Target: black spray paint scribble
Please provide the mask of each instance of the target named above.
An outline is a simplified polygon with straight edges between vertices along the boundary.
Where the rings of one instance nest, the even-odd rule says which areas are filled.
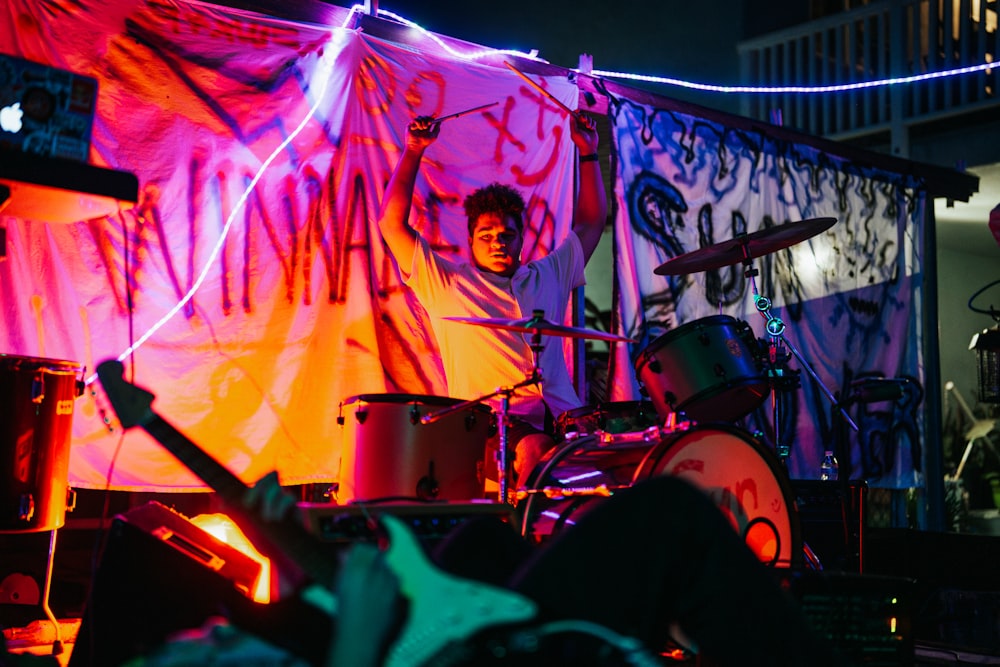
[[[759,271],[756,285],[761,294],[781,301],[781,317],[789,323],[804,322],[808,300],[833,296],[827,315],[830,329],[847,332],[825,348],[831,358],[839,357],[836,346],[843,346],[842,358],[874,359],[869,351],[895,345],[887,326],[892,312],[909,309],[910,294],[899,292],[903,241],[917,207],[923,206],[923,193],[904,175],[888,174],[835,158],[811,148],[776,141],[752,132],[729,128],[674,112],[631,106],[642,125],[625,145],[624,165],[636,175],[625,174],[625,195],[633,233],[652,242],[658,260],[664,261],[751,232],[794,222],[760,214],[755,220],[742,208],[758,196],[783,205],[789,210],[836,217],[837,223],[814,241],[821,250],[829,249],[829,262],[808,267],[819,276],[804,284],[790,246],[767,254],[752,262]],[[910,440],[915,464],[919,469],[918,399],[911,396],[894,407],[895,424],[886,429],[878,425],[885,415],[870,415],[862,435],[866,470],[874,473],[894,464],[899,438]],[[644,313],[634,318],[629,334],[647,346],[653,332],[674,326],[681,298],[692,299],[693,276],[669,276],[662,287],[640,295]],[[744,299],[749,286],[740,264],[697,276],[704,286],[704,307],[684,305],[684,312],[709,312]],[[832,436],[834,407],[811,378],[807,382],[812,405],[800,405],[798,400],[782,400],[782,429],[794,443],[794,425],[800,422],[799,410],[811,410],[823,439]],[[767,414],[755,421],[761,432],[773,437]],[[724,215],[733,221],[729,228],[718,224]],[[612,110],[619,114],[630,103],[624,102]],[[701,202],[693,210],[689,193]],[[923,395],[915,379],[911,387]]]

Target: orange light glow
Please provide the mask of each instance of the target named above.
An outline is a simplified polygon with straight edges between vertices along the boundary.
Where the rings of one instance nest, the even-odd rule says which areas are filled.
[[[266,604],[270,602],[270,561],[257,550],[234,521],[223,513],[199,515],[191,519],[192,523],[219,540],[242,552],[262,566],[251,596],[255,602]]]

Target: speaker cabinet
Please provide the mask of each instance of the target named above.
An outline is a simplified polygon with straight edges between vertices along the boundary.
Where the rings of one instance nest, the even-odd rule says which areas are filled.
[[[176,631],[197,627],[213,615],[228,614],[235,608],[247,608],[253,604],[244,592],[251,590],[260,572],[260,565],[241,552],[223,543],[199,528],[182,515],[156,502],[151,502],[116,517],[112,522],[101,559],[94,577],[76,642],[70,657],[70,667],[113,667],[151,650]]]
[[[794,572],[786,570],[778,573],[784,585],[793,595],[818,634],[825,637],[852,663],[869,667],[895,667],[914,664],[915,642],[913,617],[917,603],[915,581],[907,578],[855,574],[843,572]]]
[[[395,501],[378,503],[340,505],[301,502],[298,507],[308,531],[322,541],[332,544],[346,545],[356,540],[376,540],[376,518],[383,513],[393,516],[402,521],[426,548],[432,547],[456,528],[470,520],[485,517],[493,517],[511,524],[516,523],[514,509],[510,504],[486,501],[478,502],[440,501],[426,502]]]
[[[800,520],[803,542],[818,560],[822,570],[855,573],[862,573],[864,544],[866,528],[867,482],[854,480],[847,485],[840,481],[802,480],[791,481]]]

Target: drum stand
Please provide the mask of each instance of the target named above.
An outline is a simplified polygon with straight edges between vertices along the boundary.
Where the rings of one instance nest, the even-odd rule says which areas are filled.
[[[856,433],[860,429],[846,411],[843,405],[830,390],[795,346],[791,344],[785,336],[786,326],[782,320],[770,313],[772,301],[758,292],[755,278],[760,272],[752,266],[752,259],[747,252],[747,245],[742,245],[744,256],[742,262],[744,266],[744,277],[750,280],[755,306],[757,310],[765,320],[765,328],[769,342],[769,362],[772,367],[776,365],[779,354],[777,346],[778,341],[792,353],[841,416]],[[780,402],[777,396],[778,383],[777,374],[781,370],[776,370],[768,375],[771,388],[775,449],[780,461],[785,464],[790,453],[788,446],[782,444],[780,425]]]
[[[541,342],[541,332],[532,330],[532,338],[530,346],[533,354],[533,369],[531,374],[524,380],[513,385],[501,387],[490,393],[426,414],[419,419],[422,424],[430,424],[450,414],[499,396],[501,397],[500,408],[498,415],[498,435],[497,470],[499,490],[498,495],[498,503],[511,502],[514,498],[508,497],[507,462],[508,413],[510,398],[517,389],[528,386],[543,383],[539,363],[539,358],[542,347]]]

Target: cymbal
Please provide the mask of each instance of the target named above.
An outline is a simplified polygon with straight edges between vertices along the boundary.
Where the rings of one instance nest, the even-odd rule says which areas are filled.
[[[796,244],[820,233],[831,227],[837,220],[832,217],[821,217],[767,228],[695,250],[671,259],[654,269],[656,275],[679,275],[714,269],[736,264],[748,259],[756,258]]]
[[[556,324],[539,317],[526,318],[515,320],[508,320],[500,318],[483,318],[445,317],[446,320],[470,324],[490,328],[561,337],[602,340],[611,341],[636,342],[635,340],[622,336],[586,328],[570,327]]]

